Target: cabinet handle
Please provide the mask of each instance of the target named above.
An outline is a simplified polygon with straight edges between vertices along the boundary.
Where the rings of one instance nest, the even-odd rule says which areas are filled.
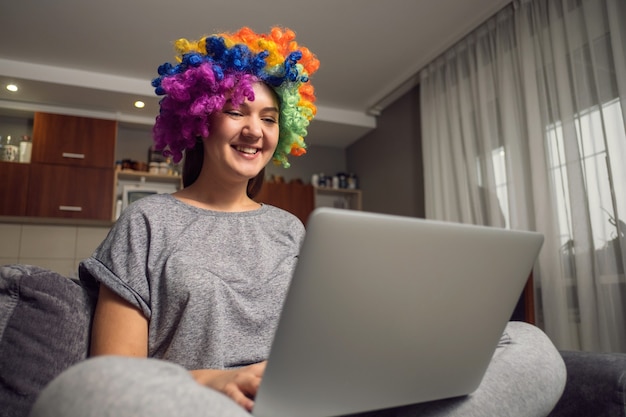
[[[82,207],[80,206],[68,206],[61,205],[58,210],[63,211],[80,212],[82,211]]]
[[[85,158],[85,154],[71,153],[67,152],[63,152],[62,155],[62,157],[66,158],[79,159],[83,159]]]

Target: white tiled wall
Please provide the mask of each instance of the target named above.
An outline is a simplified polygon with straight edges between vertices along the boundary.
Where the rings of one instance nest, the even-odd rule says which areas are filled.
[[[107,227],[71,226],[36,225],[28,224],[6,224],[0,223],[0,265],[11,264],[28,264],[40,266],[54,271],[66,276],[76,276],[78,264],[82,259],[89,257],[106,236],[109,230]]]

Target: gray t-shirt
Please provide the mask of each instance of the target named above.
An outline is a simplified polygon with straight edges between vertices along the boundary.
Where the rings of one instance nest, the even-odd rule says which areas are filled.
[[[281,209],[267,205],[252,211],[232,213],[203,210],[184,203],[167,194],[161,194],[144,198],[129,206],[122,214],[104,241],[91,257],[81,262],[79,272],[81,280],[102,283],[143,312],[149,320],[148,356],[172,361],[190,369],[212,368],[216,369],[236,367],[266,359],[288,285],[292,276],[304,234],[304,227],[298,218]]]

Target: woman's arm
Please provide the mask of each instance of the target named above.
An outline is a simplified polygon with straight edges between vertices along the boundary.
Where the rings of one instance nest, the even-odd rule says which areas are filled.
[[[132,305],[105,286],[101,284],[92,327],[90,356],[117,355],[139,357],[147,357],[148,335],[148,320],[139,309]],[[206,369],[190,371],[192,375],[198,383],[224,393],[244,408],[251,412],[253,404],[253,399],[256,394],[265,366],[264,362],[240,368],[229,370]]]
[[[92,327],[90,356],[105,355],[117,355],[139,357],[147,357],[148,335],[148,320],[141,311],[116,294],[107,287],[101,284]]]

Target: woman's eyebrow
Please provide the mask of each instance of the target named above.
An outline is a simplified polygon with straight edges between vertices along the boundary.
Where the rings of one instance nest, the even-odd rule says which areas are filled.
[[[259,111],[264,112],[274,112],[278,113],[280,112],[278,107],[274,106],[268,106],[263,108]],[[250,108],[250,103],[246,102],[244,102],[238,107],[241,107]]]

